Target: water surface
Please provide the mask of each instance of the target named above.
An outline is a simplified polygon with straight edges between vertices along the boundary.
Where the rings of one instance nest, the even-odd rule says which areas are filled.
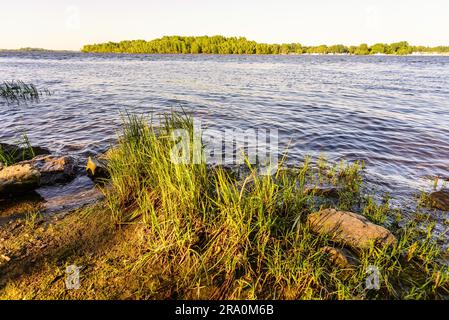
[[[13,143],[22,132],[26,132],[33,143],[50,148],[53,152],[83,157],[103,151],[114,141],[121,122],[120,113],[126,110],[140,113],[185,108],[210,127],[222,129],[233,128],[275,128],[279,130],[280,140],[284,146],[289,142],[290,162],[299,162],[305,154],[326,154],[332,161],[364,159],[367,166],[367,178],[372,188],[390,192],[399,198],[407,199],[418,190],[429,186],[428,176],[449,177],[449,57],[339,56],[262,56],[122,55],[67,53],[14,53],[0,52],[0,81],[18,79],[55,91],[53,96],[45,97],[40,103],[26,106],[2,105],[0,115],[0,141]]]

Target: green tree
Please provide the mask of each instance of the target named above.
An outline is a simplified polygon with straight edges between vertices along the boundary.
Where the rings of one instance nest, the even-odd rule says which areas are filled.
[[[349,50],[346,46],[339,44],[335,45],[333,45],[329,47],[328,51],[331,53],[338,54],[344,54],[349,52]]]
[[[378,43],[372,46],[371,46],[370,50],[370,54],[383,54],[387,53],[387,45],[386,45],[382,43]]]
[[[355,51],[354,54],[359,55],[368,55],[370,53],[369,48],[367,44],[360,44]]]
[[[285,54],[294,53],[298,54],[307,53],[314,53],[321,54],[336,53],[340,54],[345,53],[363,55],[380,53],[405,55],[415,52],[428,52],[445,53],[449,52],[449,46],[428,47],[418,46],[411,46],[405,41],[388,44],[378,43],[369,48],[367,44],[347,47],[341,44],[329,46],[325,45],[305,47],[298,43],[284,44],[274,44],[258,43],[254,41],[250,41],[243,37],[224,37],[219,35],[213,36],[187,37],[174,35],[176,36],[167,36],[149,41],[141,40],[127,40],[119,42],[109,42],[97,44],[88,44],[82,47],[83,52],[101,53],[108,52],[113,53],[154,54],[166,54],[171,53],[182,54],[186,54],[190,53],[195,54],[205,53],[210,54]]]
[[[409,54],[413,52],[413,48],[405,41],[403,41],[399,42],[393,43],[389,45],[388,53],[393,54],[404,55]]]
[[[193,42],[191,46],[191,48],[190,53],[193,54],[197,54],[201,53],[201,49],[198,43],[197,42]]]

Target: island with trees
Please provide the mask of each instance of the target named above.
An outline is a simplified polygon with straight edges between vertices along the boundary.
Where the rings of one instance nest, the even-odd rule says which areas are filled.
[[[143,40],[127,40],[119,42],[111,42],[85,45],[81,51],[87,53],[117,53],[140,54],[343,54],[362,55],[379,54],[406,55],[416,53],[449,54],[449,46],[425,47],[427,46],[414,46],[405,41],[388,44],[384,43],[378,43],[370,46],[367,44],[361,44],[358,46],[348,46],[340,44],[334,45],[305,46],[299,43],[269,44],[252,41],[242,37],[226,37],[218,35],[216,36],[200,36],[196,37],[190,36],[167,36],[149,41]]]

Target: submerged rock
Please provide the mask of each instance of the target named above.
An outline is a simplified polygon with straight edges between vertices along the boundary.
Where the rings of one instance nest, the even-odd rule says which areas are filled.
[[[431,204],[432,207],[445,211],[449,211],[449,189],[444,189],[434,192],[432,192],[429,196]]]
[[[39,171],[29,164],[18,164],[7,167],[4,167],[0,172],[0,194],[13,194],[26,192],[34,190],[39,187],[40,183],[40,179],[41,175]]]
[[[387,229],[371,222],[363,216],[350,212],[338,211],[334,209],[327,209],[314,213],[308,216],[308,222],[313,232],[324,235],[330,236],[332,240],[355,249],[368,249],[373,244],[378,246],[391,245],[395,245],[397,241],[396,237]]]

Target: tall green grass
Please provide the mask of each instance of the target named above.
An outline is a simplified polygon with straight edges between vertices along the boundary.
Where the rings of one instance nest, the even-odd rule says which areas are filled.
[[[341,210],[362,206],[360,211],[379,224],[385,222],[390,207],[383,205],[379,209],[372,200],[366,200],[360,195],[363,173],[363,163],[330,165],[322,159],[315,166],[309,157],[295,169],[287,169],[281,164],[273,176],[259,176],[256,169],[247,163],[248,175],[239,178],[232,170],[220,166],[210,167],[205,164],[175,164],[169,159],[174,142],[171,137],[172,129],[192,129],[192,120],[188,115],[170,114],[164,116],[156,128],[147,118],[128,115],[118,146],[109,153],[109,166],[112,187],[105,189],[106,198],[117,226],[133,223],[141,223],[147,227],[147,232],[135,243],[144,252],[137,263],[130,266],[130,272],[142,274],[149,281],[142,284],[142,291],[149,290],[154,298],[265,299],[373,299],[396,298],[444,298],[449,294],[448,267],[442,262],[442,253],[432,235],[431,228],[425,235],[412,223],[394,231],[399,239],[397,247],[380,249],[374,247],[364,252],[357,252],[359,265],[343,268],[332,264],[322,246],[339,246],[326,237],[313,234],[306,223],[307,215],[321,208],[331,206]],[[340,186],[338,199],[333,201],[305,191],[306,185],[318,185],[323,182]],[[378,267],[381,273],[381,290],[369,290],[365,288],[366,273],[371,265]]]

